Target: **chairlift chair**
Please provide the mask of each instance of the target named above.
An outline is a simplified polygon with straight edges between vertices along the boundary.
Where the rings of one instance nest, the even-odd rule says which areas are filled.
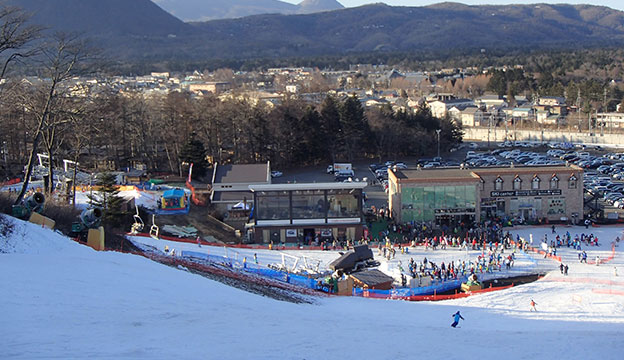
[[[153,213],[152,218],[152,224],[150,230],[150,236],[155,239],[158,240],[159,240],[159,228],[155,223],[155,216]]]
[[[131,227],[131,235],[135,235],[143,230],[145,225],[142,219],[139,214],[139,210],[137,205],[135,205],[136,213],[133,217],[134,221],[133,225]]]

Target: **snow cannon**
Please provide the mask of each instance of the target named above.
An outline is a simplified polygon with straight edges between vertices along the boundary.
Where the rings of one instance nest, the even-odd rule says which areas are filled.
[[[80,221],[72,223],[72,232],[78,234],[86,231],[90,229],[95,229],[99,227],[103,213],[102,209],[98,208],[93,208],[91,209],[86,209],[81,213],[79,217]]]
[[[97,228],[100,224],[103,213],[101,208],[94,208],[93,209],[85,210],[81,213],[80,218],[82,224],[88,228]]]
[[[12,206],[12,212],[13,216],[22,219],[28,219],[33,212],[40,213],[42,212],[45,201],[45,197],[42,193],[38,192],[22,200],[21,204]]]
[[[100,208],[94,208],[90,209],[85,209],[79,216],[79,222],[74,222],[72,225],[72,235],[96,250],[100,251],[105,250],[105,233],[104,228],[100,226],[103,214],[103,210]]]

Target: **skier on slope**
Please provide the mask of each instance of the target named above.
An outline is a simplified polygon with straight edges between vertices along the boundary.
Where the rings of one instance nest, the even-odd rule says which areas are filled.
[[[455,328],[459,323],[459,319],[466,320],[461,316],[460,311],[457,311],[456,313],[451,316],[454,318],[454,322],[450,325]]]

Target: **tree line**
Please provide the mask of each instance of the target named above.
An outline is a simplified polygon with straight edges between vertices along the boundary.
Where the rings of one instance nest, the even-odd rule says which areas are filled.
[[[37,129],[42,116],[30,104],[38,101],[39,107],[44,107],[40,87],[48,88],[50,83],[34,84],[18,82],[4,94],[4,100],[0,105],[0,136],[6,144],[8,161],[20,165],[27,163],[35,134],[39,132],[44,144],[39,150],[58,162],[62,158],[78,161],[82,166],[90,169],[105,168],[123,169],[141,164],[152,170],[183,175],[188,162],[204,158],[210,162],[231,163],[253,163],[271,161],[274,167],[288,168],[337,161],[351,161],[363,158],[395,158],[401,156],[417,156],[432,155],[437,147],[436,129],[442,129],[440,142],[443,150],[461,142],[461,131],[451,120],[434,118],[424,104],[415,112],[403,110],[394,111],[389,107],[366,109],[355,95],[342,98],[327,96],[319,103],[313,103],[294,97],[286,97],[276,105],[259,102],[241,95],[222,98],[210,95],[198,97],[188,92],[172,92],[168,94],[147,97],[140,93],[121,93],[109,91],[92,94],[72,94],[73,86],[58,88],[43,129]]]

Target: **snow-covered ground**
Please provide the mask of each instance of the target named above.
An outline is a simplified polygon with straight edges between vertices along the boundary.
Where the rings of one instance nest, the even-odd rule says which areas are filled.
[[[0,285],[0,306],[3,310],[0,326],[0,358],[93,358],[270,359],[405,359],[409,358],[456,359],[559,359],[621,359],[624,348],[624,296],[603,293],[609,290],[615,293],[624,291],[624,280],[614,274],[614,265],[624,277],[621,244],[611,262],[598,266],[578,263],[575,250],[561,249],[563,261],[570,265],[570,275],[566,278],[555,270],[542,280],[507,290],[451,301],[433,303],[396,301],[346,297],[319,298],[314,304],[285,303],[238,290],[200,276],[152,262],[142,257],[111,252],[96,252],[45,229],[11,219],[15,224],[13,235],[0,237]],[[602,259],[608,258],[611,240],[622,233],[622,227],[592,228],[602,241],[601,248],[588,250],[590,260],[599,252]],[[450,328],[451,315],[460,309],[464,318],[459,329]],[[531,232],[538,238],[547,228],[526,228],[517,231],[526,237]],[[531,297],[537,302],[538,312],[528,312]],[[454,258],[458,255],[440,252],[438,256]],[[572,232],[585,230],[580,228],[564,228]]]
[[[119,192],[119,196],[126,199],[134,199],[136,204],[147,209],[156,209],[158,200],[162,195],[164,191],[172,187],[165,185],[160,185],[154,190],[139,191],[135,189],[131,190],[124,190]],[[79,189],[76,193],[76,203],[78,208],[89,208],[90,196],[99,196],[97,191],[92,192],[88,190],[82,191]],[[0,187],[0,192],[19,192],[22,186],[22,183],[21,183]],[[28,189],[34,191],[42,191],[44,185],[42,181],[34,181],[29,183]],[[183,188],[184,191],[190,196],[190,190]]]

